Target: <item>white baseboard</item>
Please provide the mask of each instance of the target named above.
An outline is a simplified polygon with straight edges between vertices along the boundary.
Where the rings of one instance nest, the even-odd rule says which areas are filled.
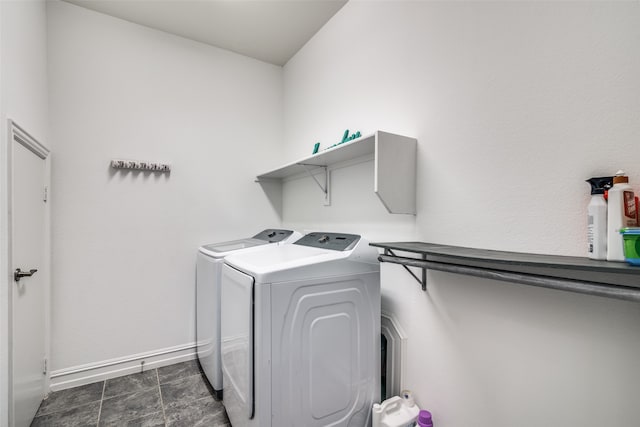
[[[196,343],[187,344],[108,360],[52,371],[50,378],[50,392],[62,390],[126,375],[190,360],[196,359]]]

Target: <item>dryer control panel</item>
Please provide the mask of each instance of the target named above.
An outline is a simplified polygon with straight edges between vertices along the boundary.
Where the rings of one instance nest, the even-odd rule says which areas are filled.
[[[274,243],[279,242],[289,237],[294,231],[289,230],[271,229],[266,229],[255,235],[253,238],[269,242],[270,243]]]
[[[314,232],[306,235],[293,244],[328,249],[339,251],[351,250],[360,239],[359,235],[323,232]]]

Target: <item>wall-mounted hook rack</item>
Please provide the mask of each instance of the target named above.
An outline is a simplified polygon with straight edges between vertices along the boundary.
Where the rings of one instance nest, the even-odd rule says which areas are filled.
[[[151,162],[141,161],[123,160],[115,159],[110,162],[111,168],[118,169],[138,170],[145,171],[164,173],[170,173],[171,169],[171,165],[167,163]]]

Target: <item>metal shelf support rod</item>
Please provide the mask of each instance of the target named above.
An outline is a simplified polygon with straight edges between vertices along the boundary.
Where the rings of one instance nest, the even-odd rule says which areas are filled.
[[[402,267],[420,284],[423,291],[426,291],[426,284],[427,286],[426,277],[426,268],[422,268],[422,280],[412,271],[403,263],[397,263],[402,265]],[[385,251],[385,255],[392,259],[404,259],[404,258],[396,256],[394,252],[391,249],[385,248],[384,253]],[[426,260],[426,254],[423,255],[423,260]],[[378,259],[382,262],[381,257],[384,255],[380,255]],[[410,257],[405,259],[411,259]]]
[[[307,173],[315,182],[325,195],[326,198],[328,191],[328,175],[327,166],[314,165],[301,163],[297,163],[302,166],[304,166],[303,167]],[[324,173],[325,179],[324,186],[320,183],[313,173],[308,168],[308,166],[313,166],[317,167],[322,168],[324,169]]]
[[[379,261],[400,264],[404,266],[411,266],[420,268],[424,270],[429,269],[483,278],[553,289],[631,301],[640,302],[640,289],[622,286],[616,286],[592,282],[568,279],[561,279],[540,275],[524,274],[506,271],[437,262],[405,257],[390,256],[387,254],[378,256]]]

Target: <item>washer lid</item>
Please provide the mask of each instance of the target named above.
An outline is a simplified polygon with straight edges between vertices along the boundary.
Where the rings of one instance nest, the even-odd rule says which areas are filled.
[[[229,257],[225,258],[225,263],[251,275],[276,272],[334,260],[347,258],[350,253],[292,244],[275,247],[275,246],[263,249],[258,252],[242,253],[234,254]]]
[[[278,246],[273,245],[256,251],[240,252],[225,258],[225,264],[247,274],[255,277],[257,282],[283,282],[295,280],[351,274],[366,272],[379,271],[378,250],[370,246],[368,242],[358,236],[350,235],[355,237],[351,243],[344,242],[335,244],[347,245],[345,249],[331,249],[325,246],[317,247],[324,244],[298,244],[302,239],[293,244]],[[321,237],[330,233],[318,233],[308,239],[316,241]]]
[[[247,238],[205,245],[199,248],[200,252],[211,257],[219,258],[223,258],[230,254],[243,250],[255,247],[271,244],[287,243],[287,241],[293,241],[299,237],[300,233],[291,230],[271,229],[265,229],[251,238]]]
[[[243,239],[217,243],[205,245],[200,248],[200,252],[204,253],[210,256],[217,257],[223,257],[232,253],[240,250],[269,244],[270,242],[263,240],[252,238],[247,238]]]

